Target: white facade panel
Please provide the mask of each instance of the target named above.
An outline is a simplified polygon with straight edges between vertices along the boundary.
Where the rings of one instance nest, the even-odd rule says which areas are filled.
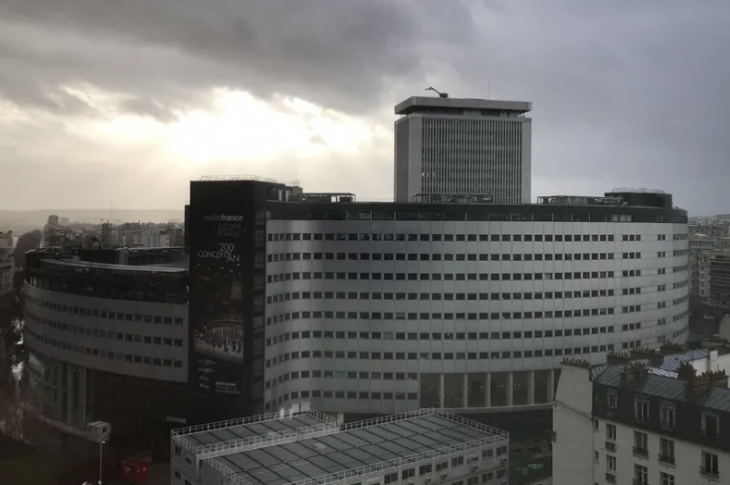
[[[59,361],[97,370],[143,378],[183,383],[187,382],[188,366],[188,323],[187,305],[181,304],[130,301],[88,297],[45,290],[25,283],[25,342],[29,348]]]
[[[395,157],[396,174],[395,187],[396,201],[407,202],[416,194],[478,194],[493,195],[497,203],[529,203],[531,196],[531,119],[521,116],[484,116],[477,113],[462,116],[436,113],[416,113],[410,114],[396,122]],[[399,135],[400,124],[407,125],[408,138]],[[406,175],[407,185],[398,179]],[[407,144],[407,150],[398,146]]]
[[[547,407],[553,397],[559,363],[567,356],[579,356],[598,364],[606,351],[686,342],[688,332],[686,224],[616,222],[462,221],[388,221],[364,220],[329,221],[268,221],[265,400],[267,412],[303,403],[330,413],[391,413],[431,406],[471,410]]]

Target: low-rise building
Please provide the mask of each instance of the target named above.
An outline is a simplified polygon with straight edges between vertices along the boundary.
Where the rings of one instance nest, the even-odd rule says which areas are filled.
[[[668,355],[647,351],[634,352],[630,355],[610,354],[605,365],[591,366],[587,361],[564,361],[554,407],[553,481],[562,485],[602,484],[667,485],[730,483],[730,390],[723,356],[705,349]]]
[[[695,298],[704,305],[709,305],[710,301],[709,282],[709,254],[717,247],[718,238],[705,235],[706,234],[693,234],[690,239],[689,245],[690,285],[690,295]]]
[[[172,431],[171,484],[176,485],[308,485],[341,484],[351,485],[442,484],[450,485],[506,484],[508,480],[509,433],[437,409],[424,409],[419,411],[356,422],[342,425],[325,415],[312,410],[272,414]]]
[[[13,283],[14,263],[14,243],[12,230],[8,232],[0,232],[0,307],[6,305],[10,300],[14,293]]]

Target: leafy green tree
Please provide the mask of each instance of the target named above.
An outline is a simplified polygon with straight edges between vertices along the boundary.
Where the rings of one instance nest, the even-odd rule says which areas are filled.
[[[24,233],[20,236],[15,246],[14,252],[15,268],[18,269],[25,269],[26,253],[29,251],[39,247],[42,241],[43,233],[39,230],[35,230]]]

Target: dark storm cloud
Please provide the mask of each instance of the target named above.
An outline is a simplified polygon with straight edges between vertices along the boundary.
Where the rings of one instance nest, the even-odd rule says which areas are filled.
[[[284,93],[340,109],[362,109],[371,106],[391,81],[422,77],[423,52],[429,45],[440,46],[468,43],[472,32],[469,11],[457,0],[446,2],[435,0],[211,0],[204,2],[193,0],[131,0],[109,1],[87,0],[1,0],[0,17],[4,23],[18,22],[83,33],[90,39],[116,40],[134,45],[142,59],[106,58],[100,67],[130,63],[123,77],[152,75],[148,87],[154,89],[167,66],[169,79],[183,86],[221,86],[243,88],[265,99],[275,93]],[[146,65],[147,69],[138,70],[139,63],[144,61],[145,49],[167,49],[183,53],[182,59],[171,60],[170,65]],[[200,64],[184,72],[185,56],[194,57]]]
[[[92,109],[84,99],[58,88],[86,83],[127,96],[118,108],[168,122],[189,108],[201,106],[203,90],[214,87],[243,89],[265,99],[275,94],[294,96],[357,116],[367,116],[388,126],[394,103],[431,85],[457,96],[533,100],[533,174],[545,191],[594,192],[618,186],[647,186],[670,190],[679,204],[697,213],[730,212],[730,199],[724,195],[730,178],[730,142],[725,115],[730,109],[726,86],[730,71],[725,52],[730,44],[730,1],[688,2],[684,0],[609,1],[561,0],[289,0],[0,0],[0,98],[55,113],[76,112]],[[373,186],[351,187],[366,196]]]
[[[482,48],[482,58],[456,69],[470,74],[471,82],[456,76],[444,81],[463,87],[465,94],[482,95],[486,92],[472,81],[478,77],[490,83],[493,97],[533,100],[533,176],[561,180],[562,187],[575,180],[573,192],[580,192],[586,181],[592,180],[608,189],[618,186],[658,188],[673,192],[677,203],[697,213],[730,211],[730,199],[724,195],[730,178],[730,137],[725,135],[730,101],[726,87],[730,72],[725,51],[730,43],[730,3],[718,1],[696,3],[677,1],[613,2],[585,2],[559,0],[544,2],[509,2],[504,18],[489,13],[477,16],[483,33],[477,42]]]

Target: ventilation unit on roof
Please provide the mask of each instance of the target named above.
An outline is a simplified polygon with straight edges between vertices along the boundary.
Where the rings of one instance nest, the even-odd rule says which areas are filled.
[[[323,450],[327,448],[328,447],[324,444],[318,442],[313,444],[313,447],[318,450]]]

